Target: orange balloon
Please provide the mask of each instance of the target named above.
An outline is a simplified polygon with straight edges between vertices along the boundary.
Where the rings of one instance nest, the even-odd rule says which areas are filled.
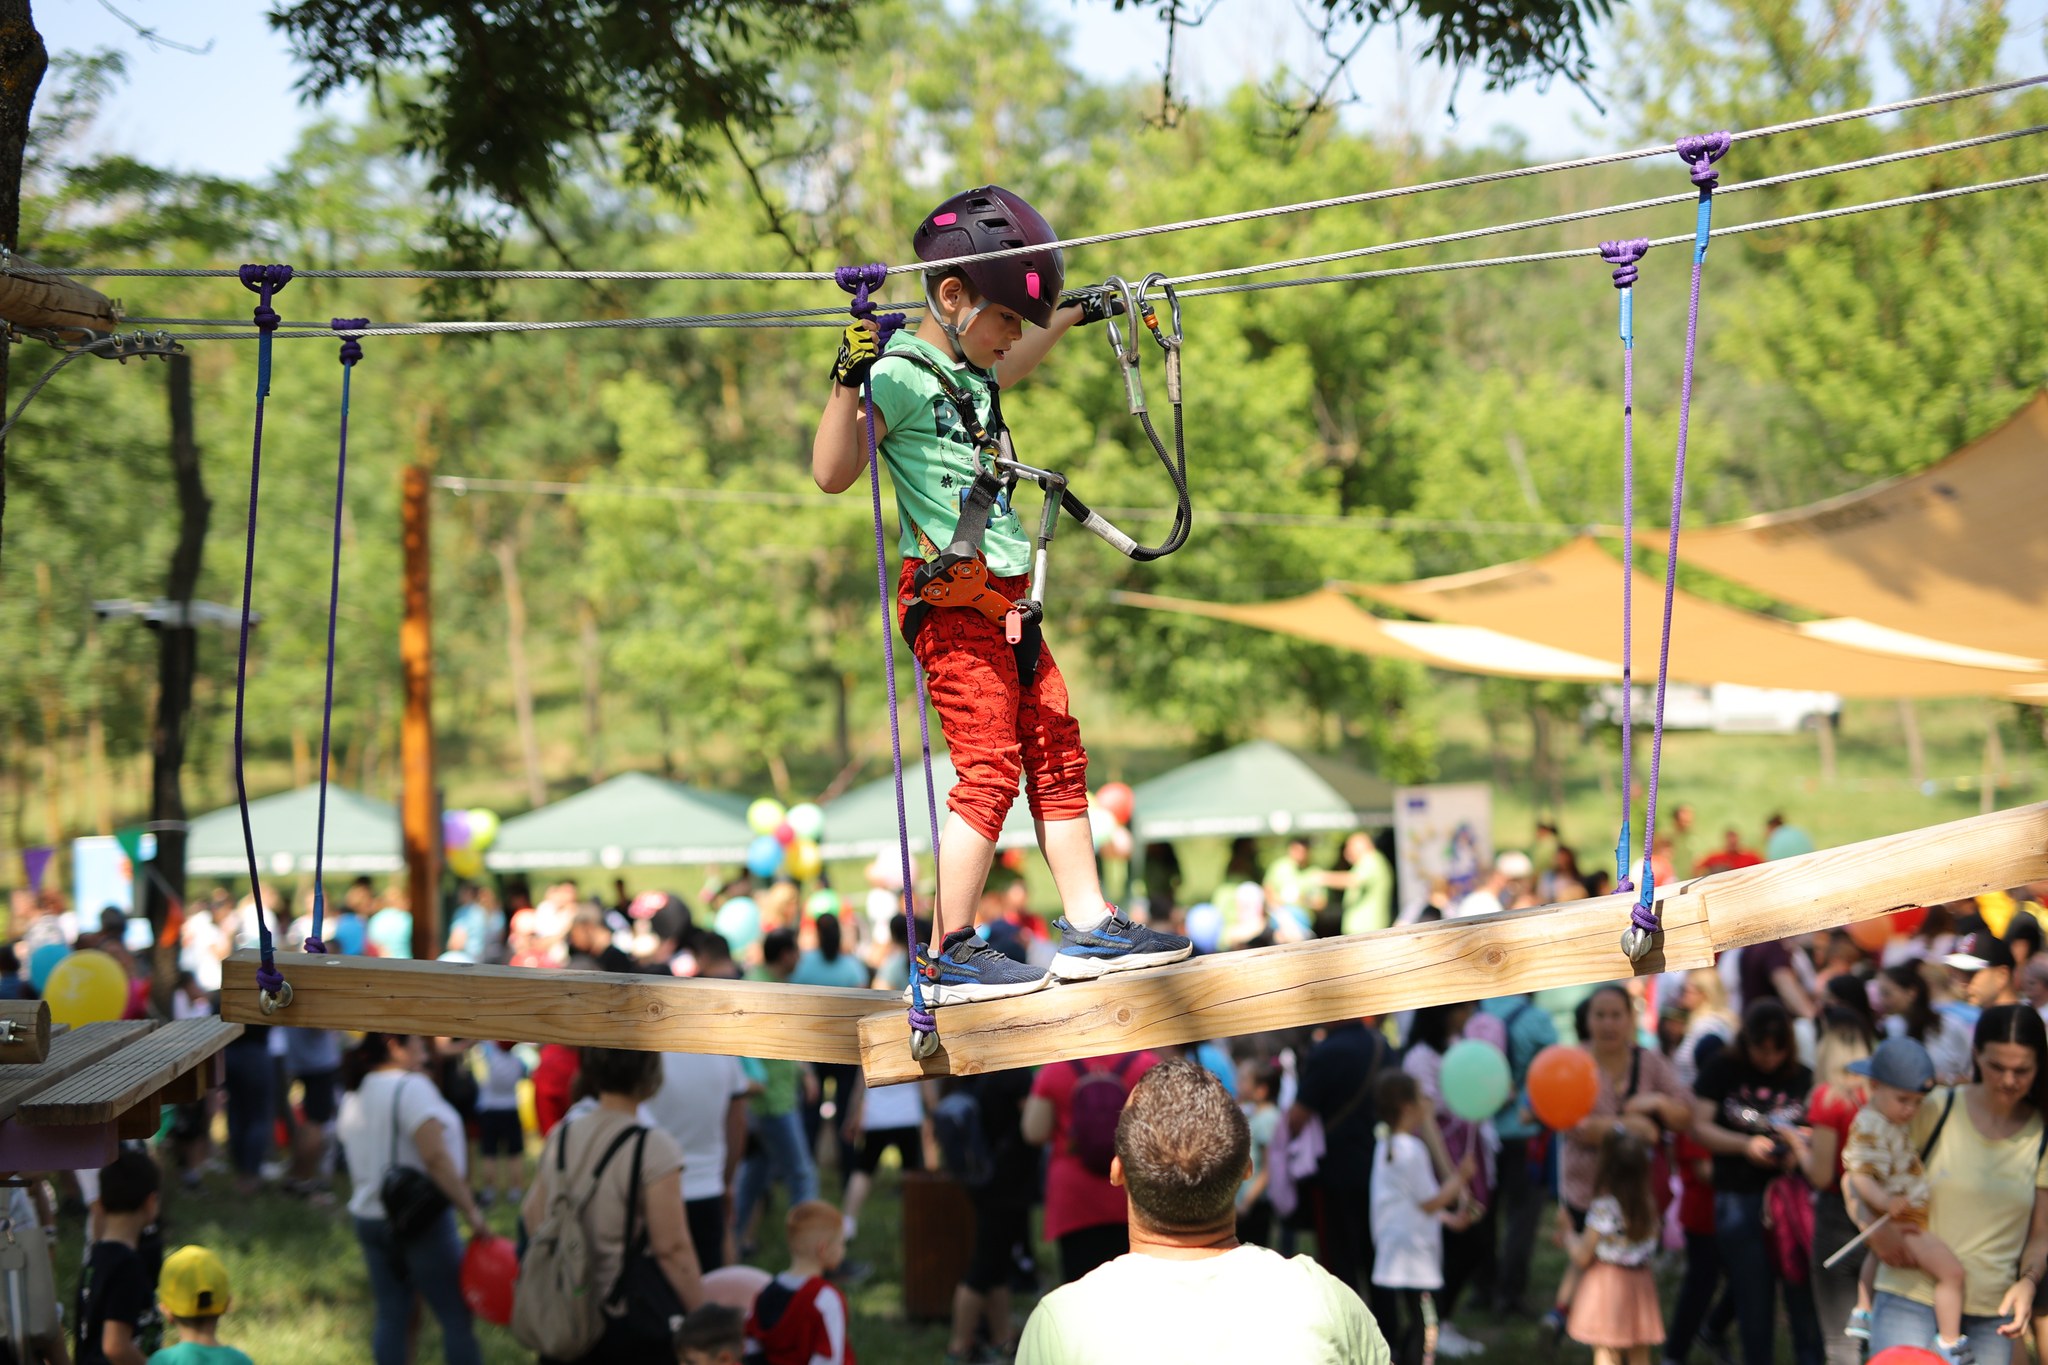
[[[1911,937],[1918,933],[1927,918],[1928,910],[1924,907],[1909,907],[1891,913],[1888,918],[1895,934],[1900,937]]]
[[[1853,922],[1846,926],[1848,934],[1858,947],[1867,953],[1875,954],[1880,953],[1892,937],[1892,926],[1889,915]]]
[[[1550,1129],[1559,1130],[1571,1128],[1591,1114],[1598,1097],[1598,1074],[1590,1052],[1576,1046],[1555,1044],[1540,1051],[1529,1066],[1527,1085],[1531,1107],[1536,1117]]]

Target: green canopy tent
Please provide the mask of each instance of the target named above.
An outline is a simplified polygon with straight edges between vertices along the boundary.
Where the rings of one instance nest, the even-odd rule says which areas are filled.
[[[399,812],[395,806],[330,783],[327,794],[324,870],[335,873],[387,873],[404,866]],[[319,787],[311,786],[255,800],[249,804],[250,825],[261,869],[270,876],[310,873],[314,866]],[[230,806],[193,819],[188,830],[186,873],[200,875],[246,875],[248,868],[238,807]]]
[[[866,858],[899,846],[894,775],[858,787],[825,806],[825,837],[820,847],[827,860]],[[930,823],[922,762],[913,760],[906,763],[904,778],[905,809],[914,853],[930,852]],[[1035,828],[1021,791],[1000,834],[998,849],[1036,847]],[[941,825],[946,818],[945,799],[957,778],[949,755],[934,754],[932,772]]]
[[[1348,830],[1392,824],[1395,786],[1338,759],[1302,754],[1270,741],[1252,741],[1184,765],[1134,788],[1133,834],[1139,843],[1197,837],[1263,836]]]
[[[484,858],[487,868],[501,872],[551,868],[710,864],[742,861],[753,835],[746,822],[743,798],[705,791],[643,773],[618,776],[568,798],[504,822]]]

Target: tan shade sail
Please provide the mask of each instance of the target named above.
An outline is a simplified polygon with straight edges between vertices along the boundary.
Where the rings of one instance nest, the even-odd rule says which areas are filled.
[[[1847,696],[1898,697],[2006,694],[2018,687],[2048,682],[2042,672],[1985,668],[1848,646],[1811,635],[1790,624],[1680,592],[1675,601],[1670,673],[1674,680],[1694,684],[1733,683],[1761,687],[1832,692]],[[1353,591],[1410,614],[1507,633],[1525,640],[1593,658],[1619,658],[1621,563],[1588,537],[1536,559],[1405,584],[1356,586]],[[1649,682],[1657,670],[1663,587],[1657,579],[1639,572],[1634,575],[1633,670],[1636,681]]]
[[[1324,590],[1296,598],[1260,604],[1227,604],[1120,591],[1113,599],[1122,604],[1219,620],[1293,636],[1373,656],[1403,659],[1453,671],[1529,679],[1618,682],[1620,669],[1615,663],[1537,644],[1488,629],[1438,623],[1384,621],[1369,614],[1342,593]]]
[[[1684,534],[1681,559],[1793,605],[1946,642],[2032,658],[2048,652],[2048,391],[2021,408],[2007,423],[1925,471],[1811,506]]]

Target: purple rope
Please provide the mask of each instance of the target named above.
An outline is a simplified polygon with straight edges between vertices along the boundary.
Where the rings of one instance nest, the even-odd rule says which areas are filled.
[[[937,886],[937,870],[939,846],[939,829],[934,777],[932,769],[933,760],[929,716],[930,705],[927,681],[922,665],[913,654],[912,659],[918,699],[922,752],[930,831],[930,845],[935,867],[935,895]]]
[[[1650,862],[1654,839],[1670,644],[1683,500],[1685,467],[1695,369],[1703,269],[1710,238],[1712,193],[1719,179],[1715,164],[1729,150],[1732,140],[1727,131],[1678,139],[1677,154],[1689,165],[1691,179],[1699,188],[1695,251],[1692,270],[1667,549],[1652,753],[1646,803],[1643,854],[1645,877],[1630,923],[1647,934],[1655,934],[1662,927],[1653,901],[1654,877]]]
[[[233,740],[233,763],[239,813],[258,927],[260,964],[255,978],[263,996],[275,998],[287,985],[275,963],[275,945],[269,928],[250,819],[245,773],[244,721],[248,649],[252,619],[251,604],[258,519],[263,422],[271,374],[272,336],[282,321],[271,305],[272,296],[290,282],[293,272],[289,265],[244,265],[239,270],[240,283],[259,296],[253,319],[259,333],[258,368],[246,530],[244,572],[237,658]]]
[[[359,339],[352,337],[344,338],[337,357],[343,368],[330,578],[330,590],[316,832],[315,883],[311,930],[302,947],[306,953],[322,954],[328,951],[321,937],[324,913],[324,844],[333,703],[340,564],[352,371],[363,355]],[[355,331],[369,326],[369,319],[334,319],[330,323],[335,331]]]
[[[1601,242],[1601,256],[1613,268],[1612,282],[1619,295],[1619,334],[1624,347],[1624,433],[1622,537],[1624,549],[1622,583],[1622,742],[1621,781],[1623,812],[1616,849],[1616,892],[1623,893],[1635,890],[1629,867],[1632,803],[1632,619],[1634,491],[1633,423],[1633,288],[1639,277],[1638,263],[1651,247],[1647,238]]]
[[[911,1000],[908,1016],[914,1034],[935,1034],[937,1022],[924,1002],[921,977],[916,963],[917,939],[914,905],[914,883],[909,846],[894,641],[896,624],[888,579],[886,535],[883,522],[872,379],[864,380],[862,389],[877,566],[878,595],[881,610],[899,846]],[[835,281],[854,298],[849,310],[857,319],[878,321],[885,339],[905,321],[900,313],[876,317],[870,292],[886,285],[887,266],[869,265],[835,269]],[[928,730],[926,772],[930,782]]]

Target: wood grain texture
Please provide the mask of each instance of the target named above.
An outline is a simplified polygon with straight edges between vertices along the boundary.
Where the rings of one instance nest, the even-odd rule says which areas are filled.
[[[1698,897],[1675,891],[1658,897],[1665,930],[1660,948],[1634,970],[1618,946],[1633,896],[1615,896],[1469,919],[1414,925],[1361,935],[1200,957],[1170,968],[1135,972],[1094,982],[1058,985],[1010,999],[939,1010],[940,1051],[922,1064],[911,1057],[906,1013],[899,1007],[860,1022],[861,1064],[869,1085],[886,1085],[934,1075],[977,1073],[1367,1016],[1430,1005],[1710,965],[1705,906]]]
[[[23,1104],[78,1072],[152,1031],[156,1025],[149,1021],[128,1021],[85,1025],[54,1035],[47,1057],[42,1063],[0,1065],[0,1120],[11,1119]]]
[[[117,1138],[124,1141],[145,1141],[155,1137],[162,1124],[162,1103],[153,1098],[132,1107],[120,1115],[114,1124]]]
[[[199,1018],[172,1022],[81,1069],[23,1103],[16,1112],[19,1121],[32,1126],[61,1126],[113,1121],[160,1094],[180,1076],[205,1068],[209,1075],[211,1059],[244,1031],[244,1025],[217,1018]]]
[[[1715,946],[1723,950],[1829,928],[1906,907],[1936,904],[2048,878],[2048,803],[2037,803],[1714,875],[1689,885],[1706,898]]]
[[[817,1061],[852,1064],[860,1060],[853,1025],[894,998],[887,992],[722,980],[281,953],[277,963],[294,990],[293,1004],[270,1017],[260,1014],[255,983],[256,954],[240,952],[224,964],[222,1013],[239,1022],[366,1030]]]
[[[0,318],[26,329],[86,329],[103,333],[114,332],[120,323],[117,308],[107,296],[62,276],[0,273]]]
[[[12,1024],[19,1041],[0,1043],[0,1065],[35,1063],[46,1060],[52,1028],[47,1000],[0,1002],[0,1020]]]

